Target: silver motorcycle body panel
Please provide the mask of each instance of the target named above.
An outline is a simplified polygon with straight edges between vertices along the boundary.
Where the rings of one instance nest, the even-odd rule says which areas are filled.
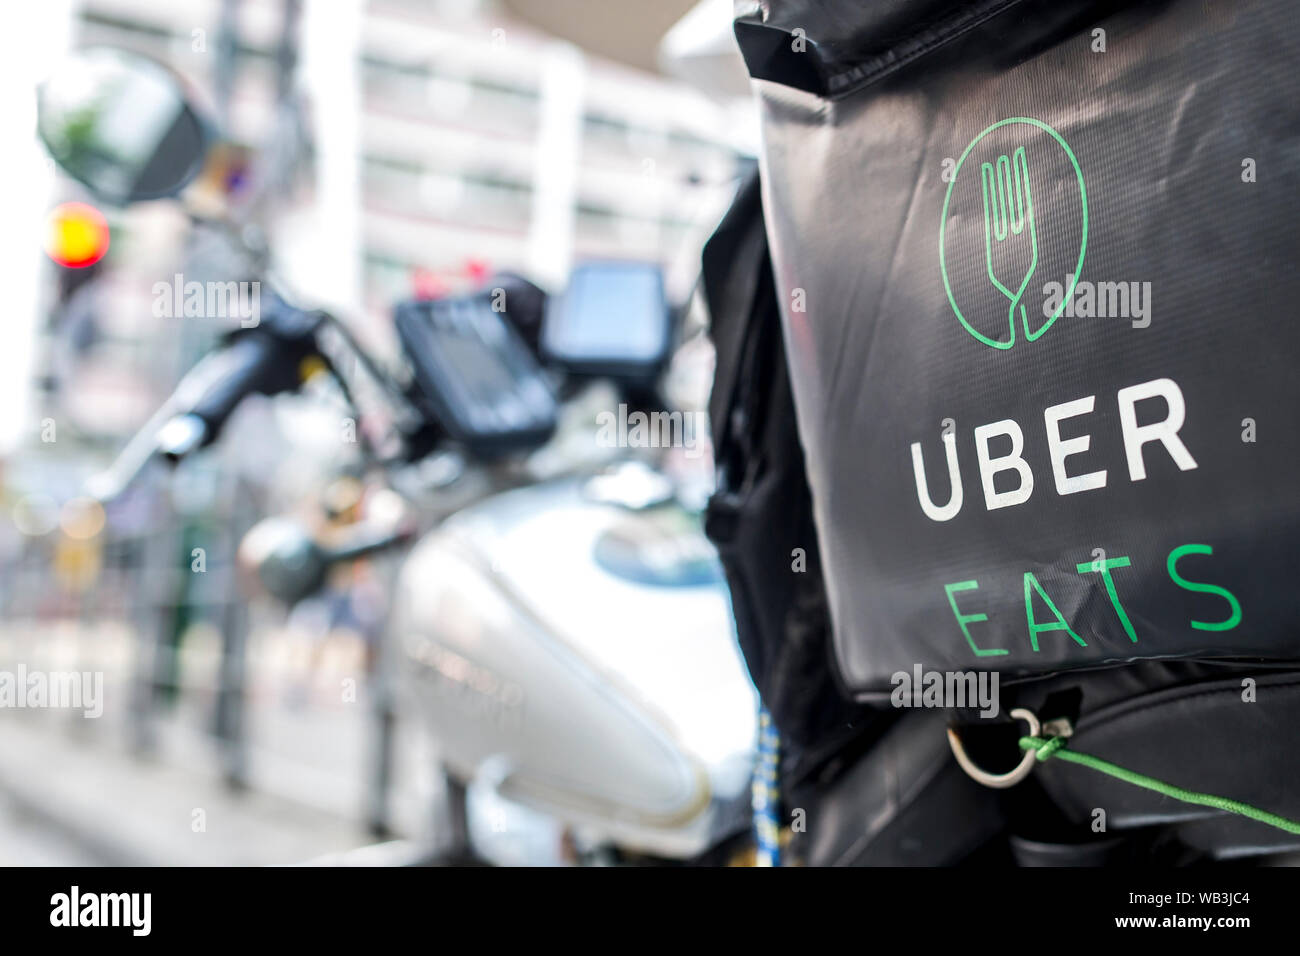
[[[565,479],[500,494],[457,514],[417,544],[402,570],[392,619],[404,692],[422,714],[444,763],[465,780],[488,785],[503,799],[555,817],[592,839],[648,853],[683,858],[703,852],[748,789],[754,756],[757,699],[737,646],[726,587],[718,573],[675,584],[645,583],[597,559],[598,544],[643,522],[676,520],[687,551],[709,548],[700,528],[673,504],[638,511],[592,499],[583,479]]]

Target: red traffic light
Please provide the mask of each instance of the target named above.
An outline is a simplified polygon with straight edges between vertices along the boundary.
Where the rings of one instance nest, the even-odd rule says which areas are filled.
[[[107,252],[110,244],[110,231],[105,217],[93,206],[78,202],[67,202],[59,205],[52,210],[47,220],[45,243],[45,252],[55,263],[68,268],[82,268],[90,266],[101,260]]]

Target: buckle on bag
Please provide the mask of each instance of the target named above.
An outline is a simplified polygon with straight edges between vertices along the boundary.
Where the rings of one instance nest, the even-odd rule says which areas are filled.
[[[1031,749],[1025,751],[1018,765],[1011,771],[1000,774],[989,773],[974,763],[968,755],[956,729],[951,727],[946,730],[951,750],[958,763],[971,778],[985,786],[997,789],[1005,789],[1016,785],[1028,777],[1037,759],[1037,752]],[[1016,708],[1010,711],[1011,718],[1025,721],[1029,726],[1029,736],[1036,737],[1040,736],[1044,728],[1035,714],[1026,708]],[[1069,736],[1071,731],[1068,723],[1061,721],[1050,721],[1046,727],[1057,736]]]

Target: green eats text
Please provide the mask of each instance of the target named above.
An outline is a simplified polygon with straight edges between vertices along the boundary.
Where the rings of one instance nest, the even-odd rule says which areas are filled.
[[[1190,580],[1178,566],[1180,560],[1192,555],[1213,555],[1213,549],[1208,545],[1192,543],[1174,547],[1166,557],[1165,567],[1170,580],[1179,587],[1189,591],[1215,595],[1225,603],[1225,616],[1215,621],[1190,620],[1189,625],[1194,630],[1215,632],[1232,630],[1242,622],[1242,607],[1236,596],[1222,586]],[[1040,634],[1065,631],[1066,638],[1082,648],[1088,643],[1072,628],[1034,574],[1027,570],[1023,575],[1024,599],[1027,634],[1032,652],[1040,651]],[[1100,578],[1117,621],[1131,643],[1138,643],[1139,635],[1125,610],[1112,571],[1129,567],[1131,562],[1128,556],[1102,557],[1076,565],[1077,574],[1097,574]],[[949,605],[965,639],[978,658],[1010,654],[1007,648],[980,647],[970,626],[988,621],[984,613],[964,613],[959,607],[959,596],[964,592],[978,590],[978,580],[964,580],[943,585]]]

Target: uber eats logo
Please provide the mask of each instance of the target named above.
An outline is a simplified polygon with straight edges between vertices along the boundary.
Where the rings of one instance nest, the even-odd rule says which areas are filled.
[[[1073,151],[1057,131],[1035,118],[1011,117],[988,126],[968,145],[955,166],[943,205],[939,237],[940,269],[949,304],[963,328],[979,342],[996,349],[1011,349],[1019,340],[1034,341],[1050,328],[1071,303],[1085,255],[1088,229],[1087,195],[1083,176]],[[1057,301],[1045,309],[1036,291],[1043,287],[1045,277],[1066,277]]]

